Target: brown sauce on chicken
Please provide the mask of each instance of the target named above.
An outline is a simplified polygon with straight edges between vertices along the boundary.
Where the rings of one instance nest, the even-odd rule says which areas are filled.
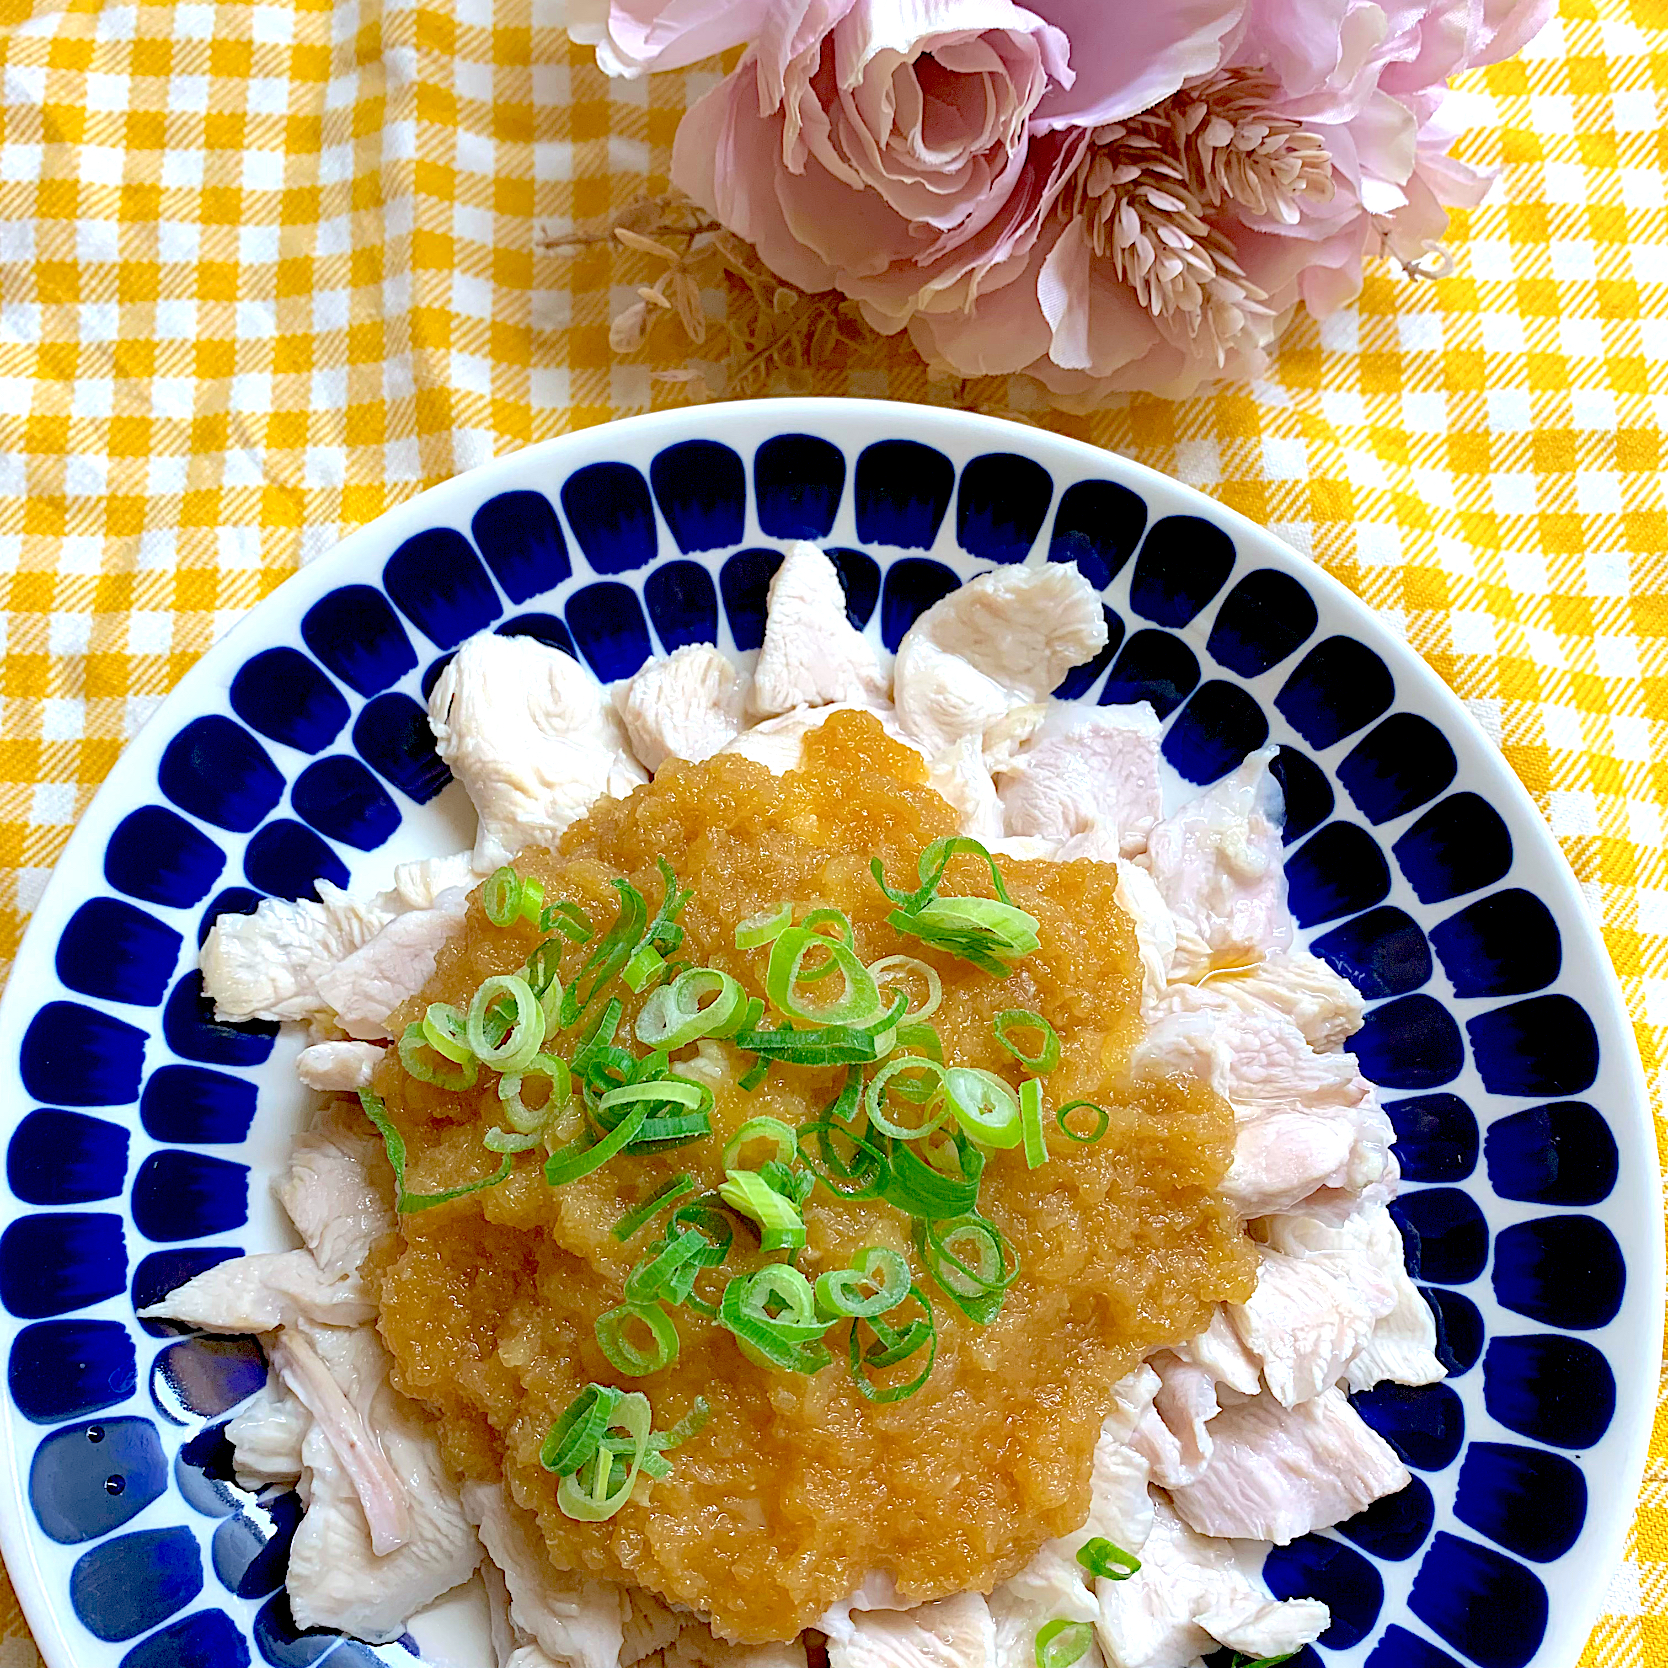
[[[742,1356],[732,1335],[686,1308],[675,1313],[682,1351],[668,1368],[636,1380],[613,1371],[594,1339],[595,1316],[620,1302],[624,1277],[656,1235],[653,1226],[622,1245],[610,1231],[625,1211],[683,1171],[707,1189],[723,1180],[722,1145],[745,1119],[769,1114],[797,1126],[821,1114],[843,1073],[778,1065],[751,1095],[735,1086],[749,1059],[712,1043],[713,1137],[658,1156],[617,1158],[590,1176],[552,1190],[531,1152],[502,1186],[406,1218],[381,1257],[381,1331],[396,1359],[396,1384],[435,1414],[446,1458],[459,1474],[506,1483],[510,1498],[535,1515],[554,1564],[641,1586],[710,1615],[716,1632],[743,1642],[790,1638],[877,1569],[921,1599],[990,1587],[1087,1514],[1092,1450],[1115,1383],[1150,1349],[1201,1331],[1215,1302],[1250,1294],[1253,1252],[1236,1216],[1216,1192],[1232,1156],[1229,1107],[1190,1079],[1128,1084],[1122,1067],[1139,1032],[1140,965],[1111,864],[1001,862],[1013,901],[1038,919],[1041,945],[1004,981],[898,935],[868,865],[878,855],[893,885],[913,886],[920,849],[955,824],[914,754],[888,741],[867,715],[840,714],[806,739],[803,768],[778,779],[739,757],[670,766],[625,800],[605,800],[563,838],[560,853],[524,853],[516,866],[608,926],[617,909],[611,878],[628,876],[655,908],[661,856],[695,892],[682,914],[691,965],[716,965],[762,996],[766,952],[735,949],[735,924],[784,900],[845,910],[862,960],[903,952],[933,962],[944,980],[937,1024],[948,1060],[1021,1078],[992,1035],[1001,1009],[1032,1008],[1051,1019],[1064,1049],[1044,1088],[1049,1106],[1088,1098],[1111,1110],[1108,1133],[1092,1146],[1065,1141],[1046,1113],[1051,1161],[1029,1171],[1018,1148],[990,1154],[979,1206],[1008,1235],[1022,1268],[993,1323],[978,1327],[939,1297],[910,1248],[907,1218],[887,1204],[838,1202],[819,1187],[804,1205],[809,1241],[799,1265],[812,1278],[870,1244],[902,1250],[935,1300],[939,1352],[926,1388],[905,1401],[879,1406],[857,1395],[843,1357],[814,1377],[764,1370]],[[673,1455],[673,1470],[600,1524],[564,1516],[538,1450],[553,1421],[591,1380],[647,1393],[662,1430],[706,1398],[712,1421]],[[480,1178],[496,1165],[480,1139],[499,1120],[493,1075],[470,1093],[449,1093],[409,1078],[390,1057],[374,1083],[409,1146],[408,1188],[430,1192]],[[518,970],[540,940],[533,926],[492,927],[477,897],[424,993],[397,1016],[396,1030],[438,999],[465,1005],[483,977]],[[990,893],[983,865],[958,856],[945,890]],[[743,1231],[726,1273],[766,1261]],[[578,1031],[546,1045],[569,1057]],[[565,981],[586,952],[564,953]]]

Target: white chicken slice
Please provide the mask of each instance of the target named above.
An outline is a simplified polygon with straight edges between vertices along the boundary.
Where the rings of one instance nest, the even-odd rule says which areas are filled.
[[[936,756],[929,763],[929,783],[951,806],[957,814],[958,832],[976,839],[989,846],[1004,840],[1004,817],[995,784],[986,765],[978,738],[968,735]]]
[[[675,1612],[658,1596],[640,1587],[623,1588],[624,1603],[623,1640],[619,1655],[620,1668],[628,1668],[674,1643],[682,1627],[689,1619],[688,1615]]]
[[[265,898],[252,915],[220,914],[203,944],[199,958],[205,995],[214,1001],[216,1018],[228,1024],[252,1019],[301,1020],[324,1016],[326,1005],[317,993],[318,978],[377,934],[397,913],[384,898],[357,899],[323,879],[316,883],[320,901]]]
[[[171,1320],[209,1331],[239,1334],[266,1332],[297,1324],[302,1317],[328,1325],[350,1328],[375,1319],[376,1306],[356,1276],[335,1279],[325,1276],[309,1250],[249,1254],[217,1264],[177,1287],[161,1300],[139,1311],[139,1318]]]
[[[385,1050],[375,1044],[361,1041],[326,1041],[308,1046],[297,1057],[295,1067],[297,1077],[304,1086],[320,1092],[351,1092],[369,1085]]]
[[[1166,992],[1177,946],[1176,922],[1147,870],[1121,858],[1115,858],[1119,870],[1115,900],[1132,917],[1143,971],[1142,1018],[1150,1025]]]
[[[698,1618],[686,1618],[675,1639],[664,1651],[662,1658],[663,1668],[806,1668],[807,1657],[804,1644],[800,1638],[747,1645],[732,1643],[715,1638],[708,1626]]]
[[[1326,1109],[1319,1112],[1280,1110],[1258,1116],[1241,1125],[1236,1136],[1235,1157],[1221,1188],[1247,1221],[1298,1207],[1343,1219],[1361,1204],[1379,1204],[1394,1196],[1399,1170],[1390,1149],[1395,1131],[1371,1095],[1352,1111]]]
[[[1436,1355],[1436,1328],[1431,1309],[1406,1271],[1401,1234],[1385,1204],[1360,1208],[1338,1225],[1310,1216],[1271,1217],[1264,1226],[1269,1245],[1293,1257],[1336,1259],[1356,1271],[1361,1279],[1382,1283],[1394,1296],[1393,1304],[1379,1315],[1365,1344],[1349,1363],[1346,1382],[1350,1390],[1364,1390],[1385,1379],[1411,1386],[1435,1383],[1447,1375]]]
[[[1279,831],[1284,814],[1280,787],[1268,768],[1278,749],[1271,747],[1250,755],[1235,772],[1154,826],[1147,842],[1146,863],[1178,922],[1180,939],[1175,978],[1192,980],[1215,968],[1249,963],[1291,944],[1293,926],[1287,907]]]
[[[999,789],[1007,833],[1046,838],[1061,846],[1090,834],[1100,835],[1118,856],[1132,857],[1144,850],[1151,830],[1163,813],[1158,761],[1161,727],[1152,706],[1145,702],[1129,706],[1085,709],[1055,705],[1035,737],[1001,769]]]
[[[1270,1395],[1287,1408],[1307,1400],[1334,1384],[1371,1338],[1377,1321],[1394,1309],[1397,1295],[1390,1281],[1371,1264],[1346,1252],[1315,1249],[1296,1256],[1262,1245],[1256,1289],[1246,1302],[1227,1304],[1227,1311],[1247,1350],[1259,1359]]]
[[[797,539],[784,545],[783,558],[769,586],[765,629],[748,700],[750,711],[764,718],[804,706],[884,700],[888,684],[870,640],[848,622],[843,584],[831,560],[814,544]]]
[[[1289,1409],[1267,1394],[1222,1410],[1212,1422],[1213,1453],[1200,1476],[1170,1491],[1178,1513],[1197,1532],[1214,1537],[1268,1540],[1283,1545],[1303,1535],[1336,1524],[1406,1486],[1411,1476],[1388,1444],[1360,1418],[1341,1390],[1333,1387]]]
[[[1273,951],[1253,964],[1208,972],[1195,984],[1175,984],[1167,995],[1167,1008],[1172,1011],[1273,1011],[1289,1019],[1313,1049],[1321,1053],[1337,1052],[1362,1023],[1365,1005],[1358,989],[1319,958],[1300,948]]]
[[[420,990],[433,973],[440,948],[463,921],[468,909],[468,894],[459,887],[440,893],[430,908],[408,911],[395,917],[372,938],[321,975],[316,983],[319,997],[334,1015],[335,1021],[350,1037],[367,1040],[389,1037],[389,1018],[396,1007]]]
[[[380,899],[391,908],[399,911],[431,908],[442,893],[458,887],[468,892],[491,871],[476,871],[471,851],[399,864],[393,870],[393,886]]]
[[[1229,1393],[1227,1400],[1256,1394],[1262,1388],[1260,1363],[1250,1354],[1236,1332],[1225,1307],[1218,1304],[1207,1329],[1184,1344],[1175,1346],[1174,1352],[1181,1360],[1206,1369],[1216,1382],[1219,1402],[1223,1401],[1223,1390]]]
[[[1257,1658],[1288,1654],[1315,1640],[1331,1624],[1328,1606],[1311,1598],[1276,1602],[1250,1579],[1236,1547],[1196,1535],[1161,1501],[1155,1507],[1153,1529],[1142,1551],[1142,1569],[1126,1581],[1098,1583],[1099,1617],[1096,1633],[1110,1668],[1185,1668],[1220,1644]]]
[[[723,749],[743,728],[744,693],[741,676],[727,656],[711,644],[686,644],[667,657],[650,660],[614,698],[636,758],[649,772],[656,772],[670,758],[699,763]]]
[[[1172,1351],[1162,1350],[1150,1358],[1149,1364],[1159,1375],[1160,1385],[1151,1407],[1145,1411],[1132,1436],[1130,1445],[1148,1462],[1153,1480],[1168,1489],[1191,1481],[1203,1472],[1211,1457],[1213,1443],[1208,1423],[1219,1414],[1216,1380],[1207,1369],[1182,1359]]]
[[[478,1529],[480,1541],[504,1578],[510,1597],[510,1619],[515,1628],[532,1637],[545,1653],[576,1668],[614,1668],[621,1656],[626,1614],[625,1596],[618,1586],[580,1573],[555,1569],[541,1537],[523,1513],[508,1502],[501,1486],[470,1480],[463,1484],[461,1499],[464,1514]]]
[[[481,1557],[481,1545],[462,1510],[429,1430],[386,1382],[389,1360],[372,1327],[309,1329],[306,1338],[375,1442],[401,1492],[407,1521],[402,1545],[383,1556],[375,1554],[362,1502],[329,1430],[315,1419],[304,1441],[301,1493],[306,1508],[292,1545],[286,1581],[292,1613],[299,1628],[328,1626],[376,1644],[399,1637],[411,1615],[470,1577]]]
[[[1092,659],[1107,642],[1107,627],[1099,597],[1073,566],[1063,564],[1009,567],[982,574],[933,604],[912,625],[901,642],[893,671],[894,698],[903,727],[933,756],[969,734],[985,743],[1014,709],[1042,704],[1071,668]]]
[[[240,1486],[257,1491],[269,1485],[295,1483],[302,1474],[302,1444],[312,1421],[310,1415],[277,1374],[270,1372],[261,1389],[229,1420],[225,1434],[233,1446],[234,1474]]]
[[[899,730],[893,710],[884,704],[868,705],[852,701],[825,706],[801,708],[761,722],[742,732],[720,751],[726,754],[738,754],[762,765],[776,775],[799,768],[803,738],[840,711],[866,711],[872,713],[890,739],[919,750],[917,744]]]
[[[287,1172],[275,1190],[282,1205],[325,1275],[332,1278],[357,1274],[372,1244],[396,1225],[381,1139],[370,1131],[357,1107],[350,1112],[345,1107],[331,1112],[316,1129],[301,1134],[292,1145]]]
[[[904,1610],[854,1611],[841,1623],[836,1612],[824,1619],[836,1622],[828,1636],[829,1668],[997,1668],[994,1620],[984,1597],[977,1592],[966,1592]]]
[[[529,845],[550,846],[602,796],[622,797],[648,778],[628,751],[621,723],[606,693],[587,670],[570,656],[528,637],[505,637],[488,631],[467,640],[442,672],[429,697],[429,719],[439,755],[467,791],[480,818],[473,860],[479,872],[490,873]]]

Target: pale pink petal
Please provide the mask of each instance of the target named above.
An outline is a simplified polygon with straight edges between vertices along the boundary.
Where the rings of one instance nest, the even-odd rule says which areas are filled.
[[[1093,252],[1080,219],[1071,220],[1043,262],[1037,278],[1037,299],[1052,332],[1048,358],[1064,370],[1092,370],[1089,349],[1089,298]]]
[[[745,42],[760,30],[770,8],[770,0],[610,0],[576,0],[567,31],[575,42],[595,46],[598,65],[609,75],[633,78],[651,71],[681,68]]]

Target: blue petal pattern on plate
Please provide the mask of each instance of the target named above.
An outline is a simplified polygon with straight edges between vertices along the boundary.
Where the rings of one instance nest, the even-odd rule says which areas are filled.
[[[85,1623],[85,1661],[100,1668],[393,1663],[407,1654],[295,1628],[281,1583],[299,1508],[293,1494],[258,1499],[235,1484],[223,1422],[265,1376],[254,1339],[196,1337],[132,1314],[184,1279],[240,1253],[249,1223],[251,1137],[275,1069],[273,1026],[221,1024],[201,997],[194,947],[219,913],[387,874],[374,853],[414,826],[412,851],[453,849],[432,806],[451,780],[427,729],[425,700],[455,644],[483,627],[552,644],[612,682],[656,652],[705,641],[755,650],[783,540],[815,539],[839,568],[849,619],[894,650],[921,611],[990,563],[1071,562],[1103,595],[1108,647],[1058,692],[1085,705],[1149,699],[1165,724],[1164,758],[1185,781],[1213,783],[1270,740],[1285,798],[1289,880],[1301,941],[1357,985],[1370,1012],[1353,1046],[1384,1091],[1405,1182],[1395,1210],[1453,1382],[1373,1388],[1353,1401],[1418,1472],[1409,1488],[1337,1528],[1271,1553],[1265,1573],[1275,1592],[1326,1597],[1333,1627],[1298,1668],[1342,1651],[1373,1668],[1521,1668],[1587,1601],[1598,1521],[1616,1522],[1613,1479],[1644,1404],[1638,1380],[1612,1365],[1650,1327],[1627,1264],[1648,1254],[1627,1224],[1643,1219],[1638,1112],[1590,938],[1543,833],[1428,679],[1304,564],[1182,489],[1040,435],[924,413],[895,428],[887,407],[799,406],[788,421],[764,404],[717,424],[709,411],[578,435],[497,463],[390,518],[388,537],[301,575],[237,641],[214,651],[118,769],[45,901],[6,1005],[15,1072],[0,1264],[15,1442],[42,1543],[74,1548],[48,1598]]]

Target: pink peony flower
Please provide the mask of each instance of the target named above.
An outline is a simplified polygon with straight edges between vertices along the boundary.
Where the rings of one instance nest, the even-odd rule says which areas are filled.
[[[762,29],[771,0],[571,0],[567,29],[572,41],[594,47],[597,62],[607,75],[634,79],[652,70],[681,68],[745,42]]]

